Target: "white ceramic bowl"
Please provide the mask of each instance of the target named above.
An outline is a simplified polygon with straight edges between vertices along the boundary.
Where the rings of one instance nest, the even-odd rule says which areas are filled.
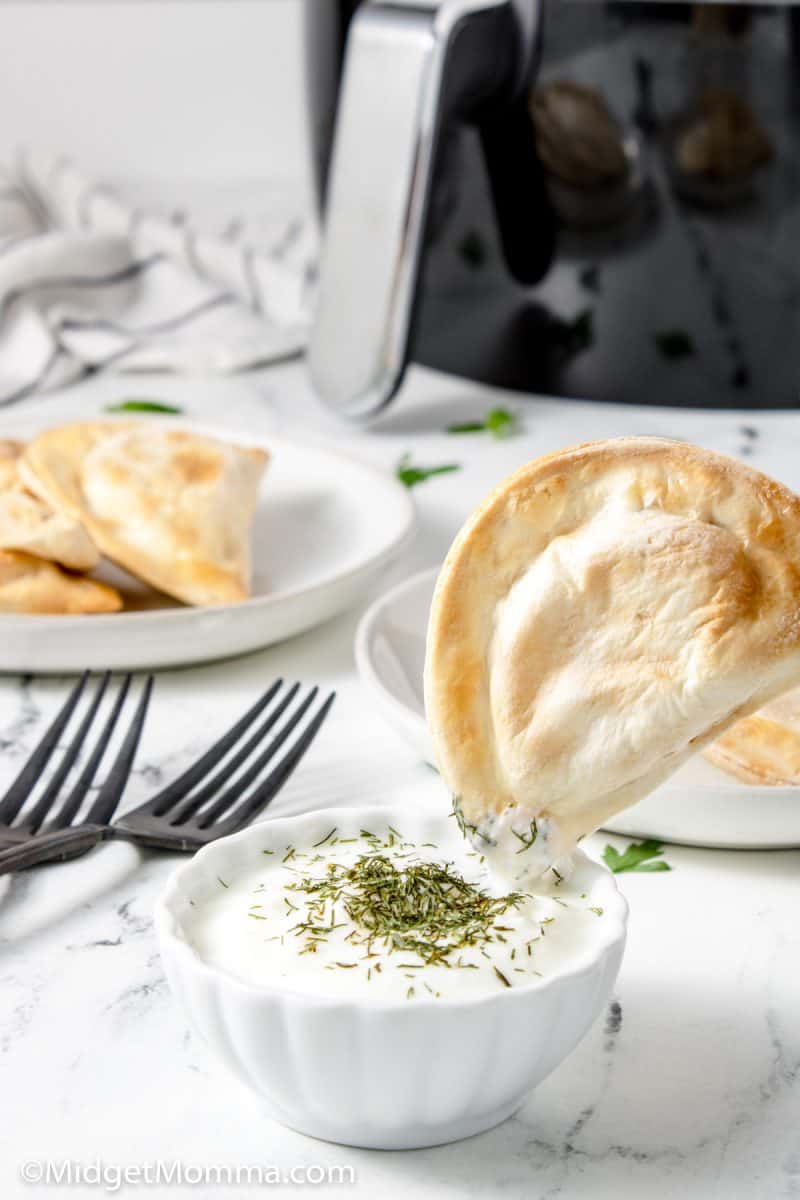
[[[255,986],[201,960],[187,940],[183,924],[191,905],[218,890],[218,879],[235,877],[261,863],[264,845],[311,845],[336,825],[344,837],[364,827],[386,829],[392,823],[412,840],[446,842],[453,825],[442,812],[379,807],[329,809],[266,822],[209,845],[173,873],[156,909],[156,926],[168,980],[192,1025],[235,1076],[262,1099],[268,1115],[301,1132],[330,1141],[372,1148],[416,1148],[455,1140],[486,1130],[515,1112],[529,1092],[575,1047],[605,1006],[619,968],[625,941],[627,906],[609,872],[579,853],[575,881],[605,913],[592,926],[592,947],[568,968],[541,980],[477,997],[379,1001],[310,995],[294,991],[277,979],[274,987]]]

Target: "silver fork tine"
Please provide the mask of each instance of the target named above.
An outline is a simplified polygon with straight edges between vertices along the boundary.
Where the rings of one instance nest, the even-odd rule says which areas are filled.
[[[222,785],[229,780],[263,740],[265,736],[281,717],[298,692],[301,684],[296,683],[289,690],[286,696],[258,727],[240,750],[201,788],[192,794],[172,813],[168,812],[162,815],[169,817],[171,823],[178,825],[186,820],[208,800],[218,793]]]
[[[69,858],[85,852],[114,834],[114,827],[109,824],[131,772],[135,755],[143,728],[154,680],[150,675],[146,681],[136,710],[116,759],[85,820],[76,825],[59,826],[58,822],[65,819],[63,811],[57,816],[55,826],[28,837],[12,848],[0,851],[0,875],[57,859]],[[120,686],[112,712],[104,727],[90,760],[66,803],[73,816],[87,790],[106,750],[129,690],[131,678],[127,675]]]
[[[115,762],[87,816],[87,824],[106,825],[111,819],[119,801],[130,774],[144,724],[155,677],[149,675],[146,680],[134,718]]]
[[[124,677],[117,694],[115,703],[91,755],[68,797],[47,824],[47,833],[68,826],[78,811],[93,781],[112,736],[133,677],[129,674]]]
[[[0,802],[0,822],[7,824],[13,820],[29,795],[47,764],[80,698],[89,677],[89,671],[83,673],[79,680],[74,686],[62,708],[44,735],[25,765]]]
[[[237,752],[236,761],[242,765],[242,773],[231,781],[226,790],[214,798],[209,793],[212,782],[217,786],[221,777],[229,777],[226,767],[203,786],[198,810],[198,796],[190,796],[185,804],[154,812],[152,801],[143,804],[117,819],[111,827],[111,834],[149,847],[193,851],[244,825],[272,800],[306,753],[328,715],[336,694],[329,695],[315,713],[309,711],[319,691],[315,686],[298,705],[295,711],[287,710],[281,727],[272,733],[266,747],[259,754],[255,744],[273,722],[276,714],[248,739],[247,745]],[[276,759],[268,778],[261,780],[265,768],[272,759]],[[244,762],[252,749],[258,756],[251,762]],[[161,799],[172,790],[167,787],[160,795]],[[0,874],[4,856],[0,851]],[[295,693],[294,688],[281,709]]]
[[[29,814],[15,825],[16,829],[33,833],[37,831],[53,806],[89,732],[110,679],[110,672],[106,672],[100,679],[89,709],[52,778]]]
[[[323,724],[336,697],[336,693],[332,691],[307,727],[288,752],[264,780],[254,790],[220,827],[220,835],[232,833],[247,824],[263,810],[280,790],[293,772],[309,748]]]
[[[271,760],[293,731],[305,714],[315,698],[318,691],[318,687],[313,687],[307,696],[288,720],[271,741],[264,752],[257,757],[245,773],[229,788],[224,792],[214,804],[197,818],[196,825],[201,829],[207,829],[242,797],[245,790],[260,774],[266,764]]]

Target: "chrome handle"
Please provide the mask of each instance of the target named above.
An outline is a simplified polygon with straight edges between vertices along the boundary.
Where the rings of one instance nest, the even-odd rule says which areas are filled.
[[[358,11],[349,33],[332,159],[316,312],[310,347],[310,371],[316,392],[330,407],[351,418],[369,417],[386,405],[401,382],[405,365],[437,144],[444,121],[520,85],[520,60],[530,51],[532,0],[449,0],[442,4],[413,0],[400,4],[373,0]]]

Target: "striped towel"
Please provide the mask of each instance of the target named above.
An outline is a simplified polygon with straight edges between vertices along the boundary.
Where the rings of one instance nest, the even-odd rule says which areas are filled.
[[[200,234],[181,213],[163,218],[127,204],[111,189],[92,184],[66,160],[24,153],[13,171],[0,172],[0,405],[8,405],[38,391],[64,386],[90,373],[112,366],[117,370],[234,371],[293,355],[305,346],[314,273],[315,230],[311,221],[287,221],[266,245],[250,239],[246,225],[234,220],[222,234]]]

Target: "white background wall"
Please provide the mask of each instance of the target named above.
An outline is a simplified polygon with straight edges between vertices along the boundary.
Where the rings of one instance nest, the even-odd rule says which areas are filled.
[[[96,176],[111,178],[128,176],[228,182],[269,176],[291,188],[307,186],[302,23],[302,0],[0,0],[0,161],[6,161],[21,141],[68,154]],[[309,0],[323,6],[328,0]]]

